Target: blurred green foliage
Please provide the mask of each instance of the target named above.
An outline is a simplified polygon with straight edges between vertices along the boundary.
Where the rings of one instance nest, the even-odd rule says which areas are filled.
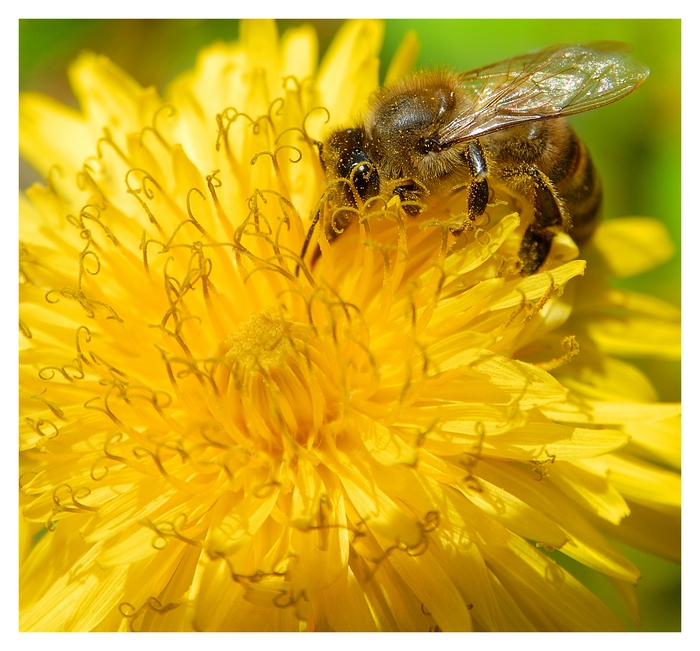
[[[618,103],[571,118],[573,124],[590,149],[605,184],[605,217],[651,216],[664,221],[676,246],[677,256],[662,267],[625,282],[625,286],[654,294],[680,306],[681,32],[681,20],[388,20],[381,62],[382,77],[398,45],[410,29],[417,33],[421,48],[417,63],[418,68],[442,66],[456,71],[467,70],[555,43],[582,43],[601,40],[624,41],[632,46],[634,56],[650,67],[651,76],[639,90]],[[192,66],[198,49],[216,40],[234,40],[238,34],[238,20],[20,20],[20,90],[40,90],[70,105],[75,105],[66,77],[66,67],[84,48],[104,53],[143,85],[155,85],[162,92],[175,75]],[[680,630],[680,567],[625,547],[625,551],[644,573],[638,589],[642,614],[642,630],[669,631]],[[663,400],[680,400],[680,368],[677,363],[645,361],[638,364],[653,378]],[[612,587],[601,577],[565,560],[568,568],[593,589],[619,613],[622,609]],[[318,30],[321,56],[342,22],[338,20],[280,20],[280,32],[302,22],[312,22]]]

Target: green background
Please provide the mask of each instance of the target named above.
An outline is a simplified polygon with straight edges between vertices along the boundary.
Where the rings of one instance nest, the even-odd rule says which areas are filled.
[[[443,66],[457,71],[470,69],[555,43],[581,43],[600,40],[622,41],[632,45],[634,56],[651,67],[651,75],[639,90],[618,103],[570,119],[590,149],[605,185],[605,217],[652,216],[665,222],[678,254],[662,267],[625,282],[625,286],[651,293],[680,306],[680,166],[681,20],[388,20],[382,56],[382,77],[395,50],[408,30],[415,30],[421,45],[417,67]],[[20,20],[20,27],[19,90],[39,90],[74,106],[65,68],[82,49],[91,49],[107,55],[143,85],[155,85],[162,92],[174,75],[192,66],[199,48],[215,40],[234,40],[238,34],[238,22],[230,20]],[[680,569],[676,564],[665,562],[620,545],[643,572],[638,589],[644,631],[680,631]],[[662,400],[680,400],[680,364],[671,362],[641,360],[637,363],[654,379]],[[559,560],[600,595],[634,631],[608,581],[559,556]],[[342,21],[334,20],[312,20],[319,34],[322,55]],[[20,184],[25,187],[36,179],[28,167],[20,165]],[[280,32],[302,20],[283,20],[279,22]]]

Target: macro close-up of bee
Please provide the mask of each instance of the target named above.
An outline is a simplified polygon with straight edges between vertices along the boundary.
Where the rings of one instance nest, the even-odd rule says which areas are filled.
[[[380,89],[372,98],[362,121],[351,127],[335,130],[318,146],[322,164],[332,189],[328,194],[326,218],[321,220],[328,240],[336,238],[365,206],[378,199],[386,203],[396,195],[409,218],[456,197],[464,198],[463,222],[451,228],[457,237],[485,212],[500,188],[514,196],[527,224],[518,253],[520,273],[529,274],[539,271],[548,256],[554,236],[565,231],[579,247],[593,234],[602,204],[602,185],[588,151],[564,118],[610,104],[628,95],[646,79],[650,69],[627,54],[628,46],[615,41],[568,46],[556,45],[456,75],[443,70],[422,72]],[[302,248],[302,259],[308,252],[315,227],[322,217],[319,209]]]
[[[18,581],[12,587],[17,632],[421,633],[467,633],[681,632],[683,431],[687,416],[681,401],[681,19],[562,19],[20,19],[18,232],[6,257],[18,274],[17,367],[8,366],[12,416],[17,409],[17,455],[13,456]]]

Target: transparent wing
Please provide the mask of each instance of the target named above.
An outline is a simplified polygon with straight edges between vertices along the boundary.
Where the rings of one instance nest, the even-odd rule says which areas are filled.
[[[616,101],[630,93],[650,74],[648,68],[628,55],[628,45],[615,42],[597,42],[588,44],[572,46],[557,45],[461,74],[460,77],[470,99],[455,119],[439,131],[438,138],[444,142],[464,140],[530,121],[565,116],[594,109]]]

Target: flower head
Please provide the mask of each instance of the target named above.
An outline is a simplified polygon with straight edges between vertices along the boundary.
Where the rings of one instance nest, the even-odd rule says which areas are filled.
[[[320,223],[304,260],[301,252],[315,214],[326,215],[329,192],[315,143],[335,127],[351,123],[377,86],[380,23],[348,22],[316,71],[316,35],[307,27],[291,30],[278,40],[273,22],[245,22],[239,43],[205,49],[194,70],[174,82],[167,103],[100,56],[83,54],[70,70],[80,113],[33,94],[21,103],[21,152],[48,180],[21,198],[21,504],[27,535],[47,531],[26,555],[21,570],[21,629],[26,630],[612,630],[621,626],[605,605],[559,565],[553,549],[609,577],[631,604],[638,571],[602,534],[611,533],[657,553],[674,556],[679,509],[678,405],[659,404],[649,380],[618,355],[677,355],[677,313],[663,302],[606,287],[605,273],[644,269],[643,243],[666,241],[653,222],[611,222],[598,231],[586,265],[565,235],[556,245],[549,269],[524,277],[515,263],[524,227],[508,196],[493,201],[485,217],[458,233],[459,210],[408,217],[397,201],[365,204],[339,233]],[[390,71],[398,78],[411,58],[403,48]]]

